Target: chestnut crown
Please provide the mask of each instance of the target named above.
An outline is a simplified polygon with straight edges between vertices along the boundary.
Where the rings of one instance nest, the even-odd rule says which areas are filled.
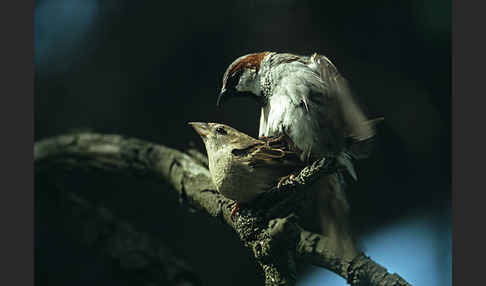
[[[245,55],[238,58],[231,63],[225,72],[223,78],[223,85],[217,101],[217,106],[221,106],[222,102],[232,96],[250,96],[254,97],[259,96],[259,92],[258,87],[259,85],[257,76],[264,58],[269,52],[262,52],[258,53],[254,53]]]

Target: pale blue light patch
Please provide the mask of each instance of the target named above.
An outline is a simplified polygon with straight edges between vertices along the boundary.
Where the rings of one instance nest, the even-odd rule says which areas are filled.
[[[86,39],[94,24],[98,9],[97,0],[45,0],[40,2],[35,6],[34,17],[34,61],[37,71],[42,73],[53,72],[63,72],[74,64],[78,58],[76,55],[80,44]]]
[[[386,268],[391,273],[396,272],[413,285],[424,285],[433,286],[452,285],[452,245],[450,221],[450,213],[447,220],[443,215],[426,215],[410,217],[402,221],[381,229],[363,238],[366,254]],[[325,285],[332,286],[343,286],[347,285],[343,278],[325,269],[313,267],[313,272],[299,280],[297,286]]]

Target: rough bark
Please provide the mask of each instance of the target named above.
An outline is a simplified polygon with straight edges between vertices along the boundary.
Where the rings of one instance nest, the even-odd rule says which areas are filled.
[[[74,133],[43,140],[35,144],[34,151],[36,170],[40,172],[54,166],[61,166],[65,168],[84,168],[118,173],[166,182],[178,193],[181,201],[220,220],[232,227],[246,246],[251,249],[255,257],[265,274],[265,285],[294,285],[296,277],[296,262],[305,262],[326,268],[343,277],[351,285],[374,285],[372,286],[410,285],[397,274],[390,274],[381,266],[363,254],[350,261],[342,259],[336,255],[334,250],[327,245],[326,237],[304,230],[298,224],[295,215],[304,204],[307,198],[305,190],[318,177],[324,173],[335,172],[335,167],[332,161],[320,160],[305,168],[294,181],[287,183],[282,190],[268,192],[255,202],[241,209],[234,221],[230,218],[232,206],[234,202],[220,195],[214,188],[203,156],[196,155],[194,150],[189,151],[195,158],[176,150],[141,140],[115,135],[108,135],[92,133]]]

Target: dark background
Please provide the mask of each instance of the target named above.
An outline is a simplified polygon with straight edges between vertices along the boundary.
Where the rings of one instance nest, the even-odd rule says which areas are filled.
[[[351,185],[348,193],[352,208],[352,220],[357,232],[363,236],[412,216],[425,220],[434,213],[434,224],[450,228],[451,166],[451,2],[442,0],[416,1],[187,1],[55,0],[40,0],[35,2],[35,141],[78,128],[91,128],[98,132],[117,133],[152,141],[179,149],[186,149],[192,140],[202,150],[202,142],[186,124],[190,121],[209,121],[226,123],[252,135],[257,135],[259,111],[255,103],[244,99],[231,101],[222,109],[216,109],[215,103],[224,70],[233,59],[247,53],[266,50],[307,54],[317,52],[328,56],[348,80],[370,116],[385,116],[385,122],[379,129],[378,142],[372,157],[357,164],[359,181]],[[207,285],[251,285],[263,279],[257,275],[257,266],[248,252],[229,229],[199,213],[191,213],[177,202],[177,197],[162,186],[139,182],[135,179],[101,175],[72,174],[65,180],[72,189],[92,201],[108,207],[118,216],[134,224],[138,229],[159,237],[190,263]],[[74,241],[63,228],[64,221],[49,184],[38,181],[36,187],[35,268],[37,285],[122,285],[112,267]],[[448,241],[451,235],[441,229],[436,234],[436,241]],[[449,259],[438,254],[436,264],[450,264]],[[409,259],[420,262],[421,256],[411,252]],[[430,246],[440,248],[442,243]]]

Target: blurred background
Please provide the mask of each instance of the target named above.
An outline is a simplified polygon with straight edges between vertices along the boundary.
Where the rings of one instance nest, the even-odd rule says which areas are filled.
[[[90,128],[99,132],[124,134],[183,150],[192,142],[204,152],[202,142],[188,125],[187,121],[209,121],[226,123],[252,135],[257,136],[259,111],[256,103],[242,99],[231,101],[220,110],[215,105],[224,71],[234,58],[247,53],[267,50],[303,54],[320,53],[329,57],[351,84],[354,91],[370,116],[385,116],[385,123],[379,127],[377,145],[372,158],[356,163],[359,181],[350,185],[348,195],[352,208],[352,222],[367,254],[393,272],[397,272],[414,285],[451,285],[451,2],[442,0],[370,1],[241,0],[231,1],[144,1],[111,0],[37,0],[35,4],[35,141],[79,128]],[[166,187],[131,178],[71,172],[63,177],[67,186],[93,203],[104,206],[139,230],[157,237],[191,265],[206,285],[253,285],[263,282],[255,262],[230,229],[202,214],[189,212]],[[36,285],[130,285],[117,275],[116,265],[108,263],[92,251],[79,244],[67,230],[61,207],[52,191],[52,181],[36,177],[35,202],[35,261]],[[299,271],[299,285],[347,285],[343,279],[323,269],[305,267]]]

